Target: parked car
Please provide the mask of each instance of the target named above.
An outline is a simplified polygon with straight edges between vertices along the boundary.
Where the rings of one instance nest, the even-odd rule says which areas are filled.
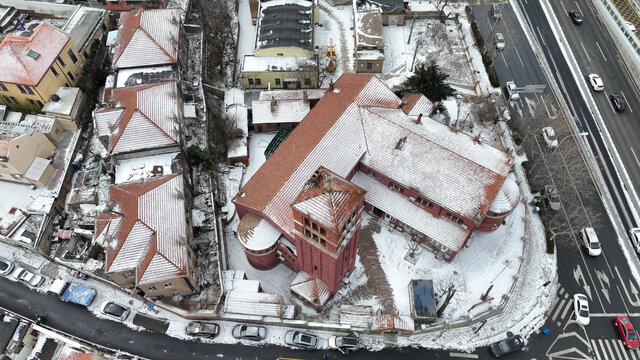
[[[636,251],[640,252],[640,228],[632,228],[629,230],[629,234],[633,244],[635,248],[636,246]]]
[[[104,301],[100,307],[100,311],[104,314],[111,316],[123,322],[128,316],[130,311],[126,308],[115,303],[110,301]]]
[[[524,342],[523,338],[519,335],[514,335],[502,340],[492,344],[489,346],[490,350],[494,357],[501,357],[508,354],[520,349],[524,346]]]
[[[586,296],[582,294],[574,294],[574,310],[577,323],[585,326],[590,323],[590,316],[589,311],[588,300]]]
[[[14,272],[14,276],[19,280],[33,287],[37,287],[43,284],[44,280],[45,280],[43,276],[39,274],[34,274],[34,273],[23,268],[18,267]]]
[[[561,201],[556,188],[552,185],[545,185],[542,195],[547,197],[545,199],[548,204],[550,209],[554,211],[556,211],[560,210],[561,206]]]
[[[496,21],[497,20],[501,18],[501,8],[499,4],[491,4],[490,7],[490,13]]]
[[[514,81],[510,81],[505,83],[505,90],[508,96],[509,100],[515,101],[519,100],[520,96],[518,92],[517,93],[517,88]]]
[[[596,74],[589,74],[588,77],[589,83],[594,91],[601,91],[604,89],[604,85],[602,79]]]
[[[625,23],[628,29],[633,33],[635,33],[636,29],[635,25],[632,23],[628,21],[625,21]]]
[[[617,112],[624,112],[626,109],[626,103],[624,99],[620,94],[616,93],[611,93],[610,95],[610,99],[614,107]]]
[[[571,18],[574,23],[580,25],[583,21],[583,16],[580,11],[576,10],[570,10],[569,13],[570,18]]]
[[[0,259],[0,275],[5,276],[11,274],[14,268],[14,266],[12,262],[6,260]]]
[[[495,34],[495,45],[497,50],[502,50],[504,49],[506,44],[505,43],[504,35],[501,33],[499,32]]]
[[[621,316],[615,318],[615,323],[619,331],[623,341],[625,345],[628,349],[638,349],[639,343],[638,336],[632,324],[627,316]]]
[[[187,325],[186,330],[187,334],[194,336],[212,337],[216,337],[219,333],[219,327],[217,324],[210,322],[192,321]]]
[[[243,325],[238,325],[233,328],[232,333],[232,337],[240,339],[245,339],[257,341],[265,339],[266,335],[266,328],[262,326],[257,326],[242,324]]]
[[[583,228],[580,232],[580,236],[586,249],[587,253],[591,256],[599,256],[601,253],[601,248],[599,240],[596,234],[594,229],[590,227],[586,227],[588,228]]]
[[[328,342],[330,348],[335,349],[339,351],[343,354],[347,354],[350,351],[355,351],[359,349],[359,338],[357,334],[352,334],[348,336],[333,336],[329,337]]]
[[[545,142],[549,148],[557,148],[558,146],[558,142],[557,137],[553,128],[551,127],[545,127],[543,128],[542,129],[542,135]]]
[[[284,340],[285,344],[295,348],[317,349],[318,345],[318,337],[314,335],[300,332],[299,331],[291,330],[286,333]]]

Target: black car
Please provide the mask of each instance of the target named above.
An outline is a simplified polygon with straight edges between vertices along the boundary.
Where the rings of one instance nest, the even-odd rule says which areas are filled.
[[[494,357],[501,357],[515,351],[520,349],[524,346],[524,342],[523,338],[519,335],[514,335],[490,345],[490,350]]]
[[[611,95],[610,93],[610,99],[614,107],[617,112],[624,112],[626,109],[626,103],[624,99],[621,95],[616,93],[612,93]]]
[[[569,10],[569,15],[573,22],[578,25],[582,23],[583,19],[583,15],[579,11],[575,10],[571,10],[570,12]]]

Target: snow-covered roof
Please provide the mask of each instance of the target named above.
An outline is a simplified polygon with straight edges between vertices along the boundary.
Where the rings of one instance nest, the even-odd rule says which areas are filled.
[[[404,4],[404,0],[354,0],[354,8],[356,8],[360,11],[375,10],[380,10],[384,14],[400,14],[405,12]]]
[[[281,90],[261,91],[259,95],[259,100],[305,100],[305,96],[309,100],[318,100],[323,97],[327,90],[325,89],[303,89],[299,90]]]
[[[413,319],[409,316],[406,316],[394,314],[386,314],[384,315],[380,315],[375,317],[371,330],[372,332],[393,331],[397,331],[403,333],[410,333],[414,331],[415,327]]]
[[[178,163],[180,152],[173,152],[171,153],[154,155],[117,160],[115,164],[115,184],[119,184],[148,179],[160,175],[168,175],[183,171]]]
[[[258,26],[256,31],[257,35],[256,48],[260,49],[276,47],[297,47],[311,51],[313,48],[313,29],[314,25],[313,8],[313,2],[304,0],[273,0],[271,1],[260,2],[260,13]]]
[[[379,50],[358,50],[355,52],[355,56],[356,60],[371,61],[383,61],[385,57],[383,51]]]
[[[249,151],[247,137],[243,137],[241,138],[234,138],[229,145],[227,153],[227,159],[235,159],[249,156]]]
[[[76,87],[59,87],[55,94],[60,98],[58,101],[49,100],[47,103],[45,103],[42,109],[42,112],[62,115],[67,116],[71,115],[79,95],[80,89]]]
[[[23,125],[27,125],[32,126],[36,128],[44,133],[49,133],[56,119],[54,116],[39,114],[35,115],[31,114],[28,114],[20,124]]]
[[[294,71],[304,69],[317,70],[317,63],[316,58],[312,57],[279,56],[257,56],[245,55],[242,70],[244,72],[273,72]]]
[[[225,108],[230,106],[231,105],[235,104],[244,105],[244,90],[243,90],[239,88],[230,88],[225,91],[224,100],[225,104]]]
[[[421,114],[424,116],[430,116],[433,111],[434,107],[433,103],[422,94],[406,94],[402,99],[402,111],[409,116],[413,117],[417,117]]]
[[[125,153],[178,145],[180,140],[180,122],[178,104],[179,93],[175,81],[132,87],[113,89],[110,98],[116,106],[112,108],[105,108],[94,111],[94,117],[95,127],[99,136],[109,135],[109,151],[113,154]],[[144,142],[139,140],[145,138]]]
[[[28,179],[36,181],[39,181],[42,176],[50,163],[50,160],[36,156],[28,168],[25,172],[23,176]]]
[[[238,224],[237,234],[239,240],[245,249],[252,251],[258,251],[267,249],[273,246],[277,241],[281,234],[279,230],[262,218],[254,214],[248,213],[241,220]]]
[[[382,16],[380,11],[370,11],[360,12],[354,7],[355,35],[355,41],[356,49],[382,48],[384,45],[383,27],[382,20]]]
[[[489,209],[492,212],[498,214],[511,212],[515,207],[518,203],[520,199],[520,190],[517,183],[515,181],[515,176],[512,172],[505,180]]]
[[[391,215],[440,244],[440,248],[448,248],[455,252],[459,252],[472,230],[462,228],[461,225],[446,217],[437,217],[417,206],[408,198],[396,191],[391,190],[382,183],[370,176],[357,171],[351,181],[355,184],[366,190],[365,201],[386,213]]]
[[[310,110],[310,105],[308,101],[300,100],[276,100],[270,101],[264,100],[254,100],[252,103],[252,124],[258,124],[281,123],[298,123],[304,119]]]
[[[232,104],[226,108],[226,112],[234,122],[236,128],[242,131],[245,137],[248,135],[248,111],[247,107],[243,104]]]
[[[88,46],[87,42],[95,32],[98,26],[102,25],[106,10],[102,9],[85,6],[77,6],[75,10],[61,29],[68,34],[76,49],[81,52]]]
[[[111,185],[110,190],[110,199],[115,211],[123,215],[122,218],[110,212],[102,213],[96,221],[96,237],[103,236],[104,231],[113,231],[112,240],[106,248],[106,272],[113,272],[131,269],[136,269],[136,280],[138,284],[151,283],[186,275],[188,263],[186,238],[188,237],[185,209],[185,187],[182,173],[168,176],[163,176],[148,180],[118,185]],[[119,222],[115,227],[114,221]]]
[[[369,329],[373,321],[373,307],[369,305],[341,305],[339,314],[340,318],[340,325],[358,329]]]
[[[181,9],[149,9],[124,12],[120,15],[117,42],[113,58],[113,64],[116,69],[171,64],[177,63],[180,26],[180,15]]]
[[[301,270],[290,284],[290,290],[295,294],[299,296],[306,301],[321,307],[325,305],[331,296],[331,291],[320,279],[315,276],[302,271]]]
[[[117,77],[116,86],[117,88],[141,85],[166,81],[174,80],[176,76],[174,68],[170,65],[165,66],[143,67],[126,68],[118,70],[116,75]]]
[[[283,306],[283,299],[281,295],[258,292],[250,292],[234,290],[229,292],[226,297],[223,308],[224,313],[247,315],[253,315],[275,317],[281,318]]]
[[[6,36],[0,44],[0,65],[3,69],[0,72],[0,82],[4,82],[34,86],[38,85],[40,81],[70,39],[67,35],[47,22],[42,22],[34,31],[30,37],[26,37],[10,35]]]

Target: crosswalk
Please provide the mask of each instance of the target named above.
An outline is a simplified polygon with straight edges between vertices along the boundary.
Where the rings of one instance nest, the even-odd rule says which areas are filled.
[[[594,359],[599,360],[640,360],[640,352],[637,350],[630,350],[626,348],[622,340],[618,339],[592,339],[591,344],[594,354]]]
[[[554,303],[551,308],[549,314],[551,314],[551,320],[555,322],[556,320],[558,326],[562,326],[561,325],[560,321],[565,319],[567,315],[571,316],[573,308],[573,298],[561,287],[560,287],[557,298],[555,299]]]

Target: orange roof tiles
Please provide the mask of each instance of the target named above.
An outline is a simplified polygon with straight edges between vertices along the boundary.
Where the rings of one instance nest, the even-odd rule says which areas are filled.
[[[68,36],[48,23],[42,22],[34,31],[30,37],[14,36],[12,35],[6,36],[0,44],[0,65],[3,69],[0,72],[0,82],[37,86],[52,64],[63,49],[69,40]],[[29,55],[29,51],[37,52],[36,59]]]

